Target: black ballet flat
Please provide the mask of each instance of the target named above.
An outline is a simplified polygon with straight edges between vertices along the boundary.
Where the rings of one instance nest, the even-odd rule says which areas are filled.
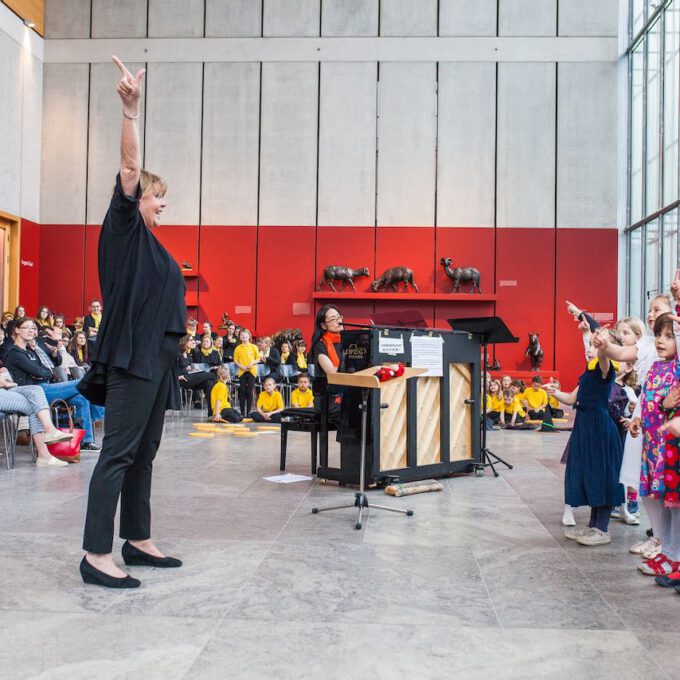
[[[177,568],[182,566],[182,561],[172,557],[158,557],[142,551],[132,545],[126,540],[122,547],[122,556],[126,565],[131,566],[148,566],[162,568]]]
[[[135,588],[141,586],[141,581],[128,575],[122,578],[111,576],[93,566],[84,556],[80,564],[80,572],[84,582],[90,584],[110,588],[122,589]]]

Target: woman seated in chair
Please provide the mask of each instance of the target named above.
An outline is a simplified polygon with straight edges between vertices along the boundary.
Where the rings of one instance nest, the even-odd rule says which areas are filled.
[[[20,387],[13,381],[6,368],[0,370],[0,412],[7,413],[18,413],[29,416],[29,427],[35,445],[37,466],[63,467],[69,464],[52,456],[47,448],[47,444],[68,441],[72,438],[72,434],[60,431],[53,425],[49,412],[49,406],[43,389],[36,385],[28,385]]]
[[[223,339],[223,359],[226,363],[233,361],[234,350],[239,343],[239,336],[237,332],[237,327],[233,321],[228,321],[227,326],[226,333]]]
[[[87,337],[84,331],[76,331],[68,345],[68,352],[75,362],[75,366],[85,367],[89,367],[89,358]]]
[[[195,363],[194,358],[194,351],[196,348],[196,341],[191,335],[184,335],[180,341],[180,350],[177,359],[177,371],[180,388],[193,390],[194,408],[201,408],[201,400],[196,398],[199,392],[202,391],[206,402],[208,406],[208,413],[209,417],[213,414],[210,401],[210,393],[216,381],[214,373],[203,371],[192,371],[192,364]]]
[[[225,362],[224,357],[224,340],[222,336],[218,336],[213,342],[213,346],[214,350],[218,353],[220,361],[220,365]]]
[[[53,328],[61,330],[62,336],[66,342],[70,341],[72,334],[66,325],[64,316],[61,314],[55,314],[53,321]]]
[[[201,364],[207,364],[211,371],[215,372],[222,362],[219,354],[215,349],[213,345],[213,340],[210,334],[204,334],[200,341],[200,346],[194,349],[193,354],[194,363]]]

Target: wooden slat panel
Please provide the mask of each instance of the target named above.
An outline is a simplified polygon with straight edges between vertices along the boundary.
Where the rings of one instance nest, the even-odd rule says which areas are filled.
[[[382,403],[388,404],[388,408],[381,411],[380,422],[380,470],[388,470],[406,467],[407,461],[407,410],[406,381],[390,384],[381,389],[380,399]]]
[[[3,0],[3,3],[7,6],[23,19],[34,22],[36,32],[44,37],[45,0]]]
[[[440,435],[440,403],[441,379],[437,377],[422,377],[417,379],[417,465],[427,465],[441,462]]]
[[[472,410],[463,402],[471,396],[471,370],[468,364],[450,364],[449,369],[450,391],[450,461],[461,460],[472,458],[472,447],[471,443],[472,427]]]

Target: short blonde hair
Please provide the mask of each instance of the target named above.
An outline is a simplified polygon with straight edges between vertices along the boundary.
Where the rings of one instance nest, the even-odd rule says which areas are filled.
[[[163,197],[167,191],[167,183],[161,177],[146,170],[141,170],[140,175],[140,184],[142,191],[142,196],[151,193],[159,197]]]
[[[229,369],[224,366],[220,366],[217,371],[217,375],[219,380],[229,382],[230,377],[230,373]]]

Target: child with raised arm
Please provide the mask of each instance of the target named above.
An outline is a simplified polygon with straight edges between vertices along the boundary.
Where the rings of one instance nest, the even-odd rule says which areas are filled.
[[[591,516],[587,527],[573,527],[565,530],[565,537],[586,546],[604,545],[611,542],[608,530],[611,508],[624,500],[624,489],[619,480],[622,452],[621,442],[616,426],[609,414],[608,407],[611,386],[615,378],[615,369],[607,356],[602,352],[598,352],[597,358],[591,359],[585,372],[580,376],[578,387],[569,394],[556,390],[553,384],[547,385],[547,391],[561,402],[575,407],[576,415],[573,429],[568,448],[567,466],[565,473],[565,502],[569,507],[590,506]],[[616,343],[622,342],[616,334],[609,332],[610,340]]]

